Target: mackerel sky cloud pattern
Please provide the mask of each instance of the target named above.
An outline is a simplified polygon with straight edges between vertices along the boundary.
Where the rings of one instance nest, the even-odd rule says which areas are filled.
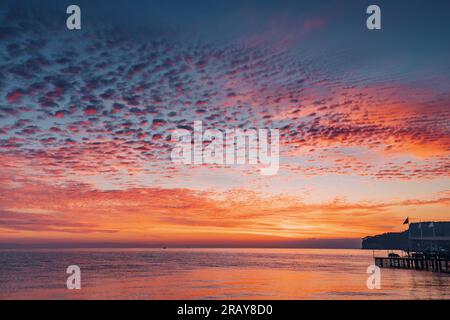
[[[410,210],[418,216],[448,217],[450,160],[450,47],[441,38],[450,28],[449,23],[442,20],[443,29],[429,30],[411,26],[411,31],[420,30],[413,43],[404,39],[408,20],[402,17],[401,4],[386,4],[385,29],[376,35],[364,28],[364,5],[355,1],[344,11],[335,0],[316,8],[311,4],[286,2],[286,6],[277,6],[270,1],[261,1],[257,11],[255,2],[216,4],[204,9],[203,15],[196,13],[205,3],[201,1],[188,8],[182,3],[159,7],[154,3],[140,4],[150,11],[148,20],[131,8],[128,17],[121,16],[116,4],[103,11],[101,1],[95,5],[80,1],[83,12],[83,30],[70,33],[64,26],[64,6],[49,2],[43,6],[49,10],[29,9],[25,3],[8,1],[0,7],[0,238],[10,241],[36,239],[166,241],[238,241],[284,237],[300,239],[314,237],[336,238],[355,237],[388,228]],[[257,166],[178,165],[170,162],[171,131],[178,128],[192,130],[194,120],[202,120],[205,128],[218,129],[239,128],[243,129],[266,128],[280,130],[280,172],[274,177],[261,177]],[[102,12],[110,18],[93,19]],[[186,9],[184,18],[178,18],[180,9]],[[225,18],[214,20],[220,10]],[[425,12],[424,19],[436,19]]]

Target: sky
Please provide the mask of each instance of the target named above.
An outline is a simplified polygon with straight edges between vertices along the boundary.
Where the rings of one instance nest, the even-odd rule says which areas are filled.
[[[356,239],[379,233],[404,230],[402,223],[408,215],[412,222],[450,219],[450,25],[448,1],[249,1],[77,1],[82,13],[82,30],[70,31],[66,28],[66,8],[74,1],[6,1],[0,3],[0,243],[108,243],[186,246],[295,245],[353,246]],[[263,128],[280,130],[280,169],[275,176],[262,176],[257,165],[188,165],[172,163],[170,155],[174,145],[170,133],[177,128],[192,128],[194,121],[202,121],[205,128],[224,130]],[[366,7],[371,4],[380,5],[382,30],[366,29]]]

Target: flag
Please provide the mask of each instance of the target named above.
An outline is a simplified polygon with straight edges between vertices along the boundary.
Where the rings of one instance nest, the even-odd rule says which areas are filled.
[[[407,217],[403,223],[404,224],[402,225],[409,224],[409,217]]]

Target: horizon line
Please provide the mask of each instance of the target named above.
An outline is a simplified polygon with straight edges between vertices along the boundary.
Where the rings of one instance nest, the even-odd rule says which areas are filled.
[[[130,249],[135,248],[199,248],[248,248],[275,249],[275,248],[286,249],[362,249],[362,241],[358,238],[349,238],[345,239],[315,239],[296,241],[266,242],[225,242],[221,243],[215,242],[210,243],[198,242],[177,243],[161,242],[156,243],[130,242],[66,242],[52,242],[48,241],[42,242],[6,242],[0,243],[0,249],[13,249],[26,248],[35,249],[56,248],[99,248],[126,248]]]

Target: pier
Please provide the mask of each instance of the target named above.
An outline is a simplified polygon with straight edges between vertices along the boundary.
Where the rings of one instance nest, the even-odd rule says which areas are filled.
[[[433,221],[410,223],[409,216],[403,224],[408,224],[408,229],[400,232],[392,232],[366,237],[362,239],[362,249],[374,249],[374,255],[375,265],[381,268],[388,268],[418,270],[428,271],[442,273],[450,273],[449,263],[450,257],[450,221]],[[383,257],[375,255],[375,250],[386,250],[391,251],[388,255]],[[393,251],[403,252],[402,257]]]
[[[450,273],[450,267],[449,258],[437,257],[420,257],[422,258],[414,257],[375,257],[375,265],[381,268],[386,268],[407,269],[429,271],[445,273]]]

